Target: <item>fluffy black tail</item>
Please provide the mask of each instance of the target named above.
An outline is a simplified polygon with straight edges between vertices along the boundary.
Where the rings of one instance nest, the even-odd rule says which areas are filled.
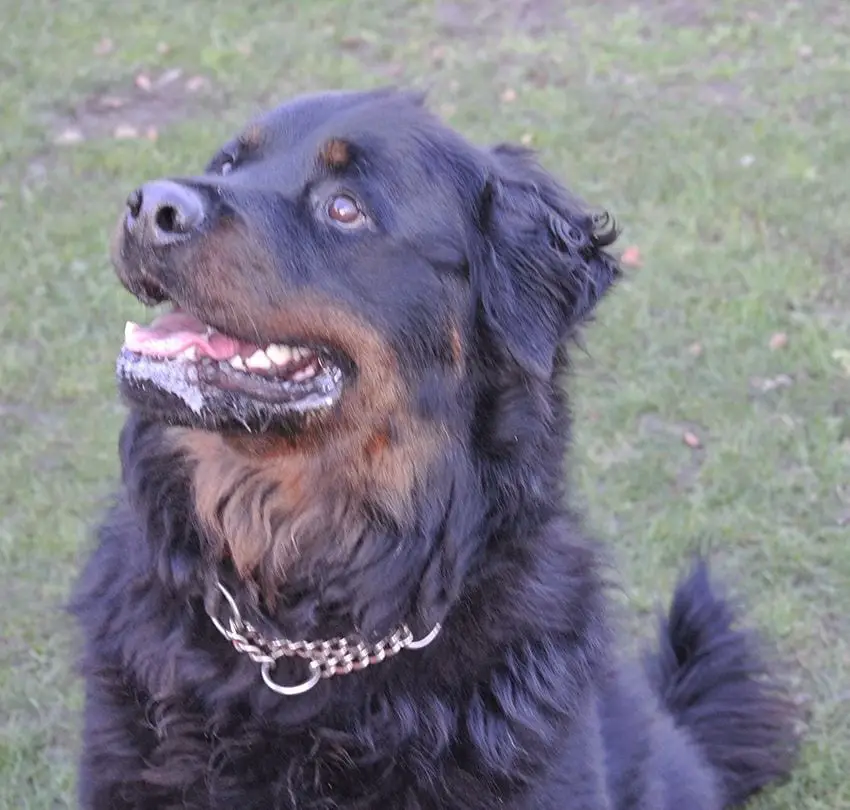
[[[757,638],[748,632],[733,628],[734,616],[730,605],[713,591],[705,563],[699,560],[692,573],[678,585],[668,616],[661,622],[660,651],[647,659],[647,670],[657,692],[679,726],[686,728],[714,768],[725,794],[725,807],[736,807],[769,783],[785,780],[796,762],[798,745],[796,707],[780,687],[760,654]]]

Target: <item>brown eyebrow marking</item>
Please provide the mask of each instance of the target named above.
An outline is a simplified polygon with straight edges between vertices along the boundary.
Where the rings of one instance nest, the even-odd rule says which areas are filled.
[[[345,141],[338,138],[332,138],[324,144],[319,153],[320,158],[330,169],[340,170],[346,168],[350,163],[352,159],[352,153],[350,145]]]
[[[238,142],[240,146],[247,150],[256,149],[261,145],[264,139],[264,131],[257,123],[250,126],[238,136]]]

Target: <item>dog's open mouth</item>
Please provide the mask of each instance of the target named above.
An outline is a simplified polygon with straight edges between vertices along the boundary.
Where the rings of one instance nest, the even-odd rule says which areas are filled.
[[[154,410],[176,423],[201,423],[215,428],[230,423],[250,429],[265,429],[280,421],[280,417],[303,415],[330,407],[339,399],[343,382],[342,363],[335,361],[330,351],[322,347],[279,342],[262,345],[251,343],[223,334],[185,310],[176,307],[144,327],[128,321],[125,330],[125,341],[118,360],[117,373],[125,394],[137,404]]]

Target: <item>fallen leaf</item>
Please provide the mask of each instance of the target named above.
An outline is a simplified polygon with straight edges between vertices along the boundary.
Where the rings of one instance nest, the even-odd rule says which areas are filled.
[[[145,132],[145,138],[152,142],[156,141],[158,138],[158,129],[154,126],[149,126]]]
[[[697,449],[701,447],[702,443],[700,439],[696,434],[691,431],[686,431],[683,435],[682,439],[685,444],[689,447],[693,449]]]
[[[110,38],[104,37],[94,46],[93,51],[96,55],[101,56],[109,54],[114,48],[114,43]]]
[[[187,91],[192,92],[196,92],[205,86],[206,82],[205,78],[201,76],[194,76],[187,81],[186,86]]]
[[[134,82],[137,88],[138,88],[144,92],[149,92],[152,88],[152,81],[147,74],[141,73],[136,76]]]
[[[531,133],[524,133],[520,139],[521,144],[525,146],[529,146],[533,141],[533,137]]]
[[[704,352],[704,348],[700,342],[694,342],[688,347],[688,351],[692,356],[697,357],[701,356]]]
[[[355,35],[347,35],[340,38],[339,43],[340,47],[346,50],[356,50],[366,44],[363,38]]]
[[[640,267],[642,264],[642,259],[640,251],[637,246],[632,245],[625,249],[621,257],[621,264],[630,267]]]
[[[517,98],[517,94],[515,90],[511,88],[507,88],[502,92],[501,96],[501,100],[505,103],[510,103],[514,102]]]
[[[784,348],[788,342],[788,337],[786,333],[782,332],[777,332],[772,335],[769,341],[769,348],[772,350],[776,350]]]
[[[79,129],[73,128],[68,128],[59,133],[53,141],[58,145],[69,145],[78,143],[84,141],[84,135]]]
[[[132,139],[137,138],[139,134],[137,128],[128,124],[121,124],[114,129],[113,134],[116,139]]]

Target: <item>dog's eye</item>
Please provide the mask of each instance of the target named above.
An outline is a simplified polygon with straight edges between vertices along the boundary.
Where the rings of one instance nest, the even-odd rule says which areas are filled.
[[[328,216],[335,221],[348,226],[360,224],[359,223],[364,220],[364,215],[356,201],[349,196],[345,195],[337,195],[330,199],[327,209]]]

